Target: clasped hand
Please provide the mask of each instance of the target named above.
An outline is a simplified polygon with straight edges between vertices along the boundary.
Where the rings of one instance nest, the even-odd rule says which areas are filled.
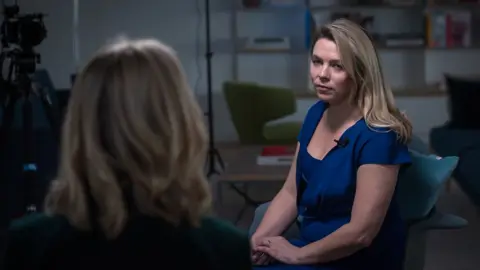
[[[278,261],[287,264],[298,264],[298,260],[300,252],[300,248],[293,245],[283,237],[279,236],[274,237],[268,237],[257,239],[252,241],[252,258],[253,264],[258,265],[264,265],[269,264],[273,261]]]

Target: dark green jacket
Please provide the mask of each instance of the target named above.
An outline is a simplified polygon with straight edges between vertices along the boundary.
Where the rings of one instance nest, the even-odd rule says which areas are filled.
[[[204,269],[214,269],[242,270],[251,269],[249,241],[246,233],[240,232],[231,225],[214,218],[205,218],[200,228],[175,227],[162,220],[142,216],[132,219],[127,225],[123,233],[114,240],[107,240],[101,237],[96,237],[92,233],[79,231],[71,226],[65,218],[59,216],[51,217],[41,214],[34,214],[13,222],[9,232],[6,256],[6,269],[10,270],[23,269],[35,270],[40,269],[50,270],[59,269],[161,269],[169,270]]]

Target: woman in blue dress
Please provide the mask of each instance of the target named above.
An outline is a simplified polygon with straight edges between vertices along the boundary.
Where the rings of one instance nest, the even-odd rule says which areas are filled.
[[[311,50],[310,76],[320,100],[309,109],[299,135],[295,159],[283,187],[272,201],[261,223],[252,237],[252,259],[257,269],[272,270],[276,269],[371,270],[402,270],[406,239],[406,230],[394,199],[398,173],[402,166],[411,162],[406,144],[411,136],[411,125],[404,115],[395,107],[392,93],[385,83],[376,51],[368,35],[357,25],[345,19],[339,19],[321,28]],[[299,239],[285,239],[280,235],[297,217],[301,216]]]

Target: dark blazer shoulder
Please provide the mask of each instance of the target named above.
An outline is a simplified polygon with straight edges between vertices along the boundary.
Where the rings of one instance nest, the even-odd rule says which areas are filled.
[[[12,232],[19,232],[27,230],[28,231],[34,230],[38,230],[43,228],[52,226],[56,228],[60,226],[61,227],[69,226],[66,219],[60,216],[53,215],[53,216],[42,213],[33,213],[35,214],[30,214],[18,219],[12,220],[9,231]]]
[[[65,218],[58,216],[51,216],[41,213],[35,213],[12,221],[8,231],[7,240],[7,244],[5,261],[6,269],[35,269],[35,265],[40,262],[42,258],[49,249],[52,244],[63,237],[64,233],[71,230],[71,227]]]

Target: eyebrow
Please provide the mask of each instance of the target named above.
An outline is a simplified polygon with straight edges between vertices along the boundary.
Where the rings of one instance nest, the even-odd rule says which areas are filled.
[[[341,63],[341,60],[339,59],[332,59],[328,62],[332,63],[339,64]],[[312,55],[312,59],[317,60],[322,60],[322,58],[317,55],[313,54]]]

